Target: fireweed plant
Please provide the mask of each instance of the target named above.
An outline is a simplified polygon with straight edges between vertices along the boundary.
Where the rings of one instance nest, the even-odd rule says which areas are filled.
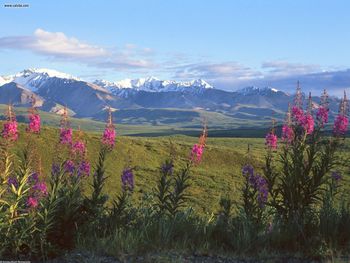
[[[156,189],[154,189],[154,195],[156,196],[158,212],[161,216],[166,214],[172,217],[174,217],[178,212],[186,203],[188,196],[187,190],[190,186],[191,168],[196,165],[200,164],[205,146],[208,133],[206,125],[203,126],[202,134],[200,135],[198,143],[194,144],[191,151],[190,155],[186,161],[185,166],[177,173],[174,172],[174,160],[172,152],[169,158],[161,165],[160,170],[160,176],[157,185]]]
[[[245,252],[255,250],[257,246],[266,247],[266,243],[281,251],[285,249],[294,251],[312,249],[317,242],[312,238],[322,238],[327,244],[337,248],[344,247],[349,244],[349,239],[341,232],[350,233],[350,222],[349,213],[345,206],[339,211],[334,207],[334,199],[341,184],[342,175],[335,169],[343,168],[345,163],[341,155],[345,134],[348,128],[348,103],[345,93],[340,105],[339,112],[334,121],[332,136],[325,136],[323,130],[329,119],[329,109],[327,92],[323,91],[320,104],[314,109],[310,93],[307,103],[307,109],[303,109],[304,102],[300,88],[298,84],[294,105],[289,105],[285,122],[282,127],[282,133],[280,143],[275,132],[275,122],[265,138],[266,154],[262,173],[256,172],[249,157],[247,164],[242,168],[243,184],[241,191],[241,201],[236,204],[238,216],[231,220],[229,215],[232,209],[232,201],[228,198],[222,198],[220,203],[221,209],[218,225],[221,225],[221,235],[220,240],[223,244],[236,250]],[[236,241],[225,234],[227,232],[236,233]],[[316,232],[319,228],[320,234]],[[342,230],[338,230],[341,226]]]
[[[40,179],[37,171],[34,171],[31,159],[30,149],[25,148],[20,154],[20,159],[16,169],[14,169],[13,161],[14,157],[10,150],[17,140],[19,135],[16,118],[11,105],[9,105],[7,112],[7,120],[4,124],[2,133],[1,150],[0,148],[3,166],[0,179],[0,237],[2,241],[1,254],[19,256],[23,254],[30,255],[37,253],[38,232],[36,225],[38,219],[36,211],[42,205],[41,201],[48,195],[48,191],[46,183]]]
[[[113,231],[114,230],[123,227],[129,227],[131,219],[130,214],[130,207],[131,203],[130,198],[133,192],[134,188],[134,175],[133,168],[128,166],[123,169],[121,176],[122,187],[122,191],[113,202],[112,208],[108,216],[108,228]]]
[[[282,139],[279,153],[276,152],[277,147],[277,140],[271,140],[269,134],[266,138],[267,152],[265,161],[264,176],[267,183],[266,190],[269,197],[266,203],[274,213],[276,221],[290,238],[292,242],[288,245],[295,246],[298,250],[300,245],[306,244],[307,240],[312,233],[314,226],[318,223],[313,219],[317,218],[322,199],[326,193],[330,191],[334,194],[333,187],[326,187],[331,179],[330,175],[336,166],[343,165],[339,152],[342,147],[344,135],[347,130],[348,120],[346,114],[347,100],[345,95],[341,102],[339,113],[335,120],[333,130],[333,136],[329,137],[323,135],[323,129],[328,120],[329,111],[326,90],[322,95],[320,104],[316,110],[312,102],[310,93],[307,103],[307,109],[303,109],[303,100],[301,90],[298,86],[294,103],[287,113],[286,121],[282,128]]]
[[[348,252],[350,244],[350,212],[344,199],[340,206],[336,201],[347,172],[343,167],[341,152],[348,127],[348,102],[345,95],[340,104],[339,111],[332,126],[332,133],[330,137],[323,133],[329,122],[329,105],[326,91],[322,96],[320,105],[313,103],[310,95],[305,109],[301,91],[298,87],[294,103],[289,106],[280,140],[277,135],[274,122],[265,139],[266,156],[263,167],[256,167],[253,159],[249,157],[241,171],[242,186],[239,191],[241,195],[239,200],[230,198],[230,193],[220,200],[220,208],[217,214],[198,215],[188,204],[194,168],[202,162],[208,132],[205,124],[198,142],[192,148],[179,170],[173,151],[160,166],[155,188],[150,192],[144,192],[140,202],[134,202],[135,192],[139,190],[135,184],[136,169],[128,162],[121,171],[114,171],[121,181],[121,192],[110,199],[104,190],[108,175],[106,171],[106,160],[111,157],[116,145],[116,133],[110,108],[105,129],[101,135],[99,152],[96,163],[90,164],[87,157],[88,148],[84,133],[79,130],[73,133],[65,107],[63,112],[50,174],[44,175],[34,147],[25,147],[17,156],[12,153],[20,135],[34,140],[41,136],[40,116],[33,103],[28,116],[29,121],[25,134],[19,134],[18,127],[13,107],[9,105],[1,133],[0,143],[1,159],[0,168],[0,259],[46,260],[74,248],[92,249],[96,252],[118,256],[164,249],[184,249],[188,251],[226,251],[236,253],[255,254],[259,251],[284,252],[308,251],[314,255],[327,255],[331,252]],[[85,191],[87,186],[92,191]]]
[[[93,175],[93,181],[91,186],[92,188],[92,192],[91,197],[86,198],[85,203],[85,209],[88,217],[92,220],[98,225],[101,225],[101,221],[104,216],[106,202],[108,201],[108,196],[103,193],[103,188],[105,184],[107,177],[105,173],[105,161],[109,152],[110,152],[114,149],[116,136],[115,127],[113,123],[112,116],[112,112],[110,108],[108,110],[108,120],[104,131],[101,138],[101,142],[98,160],[95,166],[95,171]]]
[[[36,134],[40,133],[41,127],[41,119],[39,114],[36,108],[36,101],[34,97],[32,97],[32,106],[28,111],[29,115],[28,116],[29,121],[28,126],[26,129],[27,132]]]

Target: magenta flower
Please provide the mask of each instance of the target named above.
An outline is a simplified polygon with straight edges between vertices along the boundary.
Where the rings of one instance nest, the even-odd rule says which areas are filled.
[[[90,174],[90,163],[86,161],[82,161],[79,166],[78,169],[78,174],[79,178],[81,176],[89,176]]]
[[[272,132],[270,132],[266,135],[265,140],[265,145],[270,149],[277,149],[277,136]]]
[[[101,140],[102,144],[103,144],[109,148],[113,148],[115,144],[115,140],[116,134],[114,127],[111,125],[112,126],[107,126],[105,129]]]
[[[303,110],[300,107],[294,106],[292,108],[292,118],[296,125],[299,125],[303,127],[306,132],[306,134],[310,134],[313,132],[314,128],[314,120],[311,114],[309,113],[308,113],[305,115]]]
[[[319,125],[323,128],[325,123],[328,123],[329,111],[328,95],[326,90],[325,89],[321,97],[321,101],[320,106],[316,114],[316,118],[318,121]]]
[[[34,133],[39,133],[40,131],[41,125],[40,116],[39,114],[31,113],[29,116],[29,122],[28,126],[26,130],[29,132]]]
[[[316,114],[316,117],[319,122],[321,127],[324,127],[324,124],[328,122],[329,109],[325,107],[321,106],[318,110]]]
[[[304,113],[302,109],[300,107],[294,106],[292,108],[292,117],[293,121],[300,125],[303,121],[304,117]]]
[[[308,113],[308,114],[303,117],[301,124],[302,125],[306,132],[306,134],[311,134],[314,130],[314,120],[311,114]]]
[[[103,133],[101,140],[102,144],[106,146],[107,148],[112,149],[114,148],[115,142],[116,133],[115,128],[113,124],[112,115],[112,111],[110,107],[108,109],[108,121],[106,125],[106,127]]]
[[[348,118],[344,115],[343,114],[339,114],[336,118],[334,122],[334,126],[333,129],[334,135],[338,136],[343,135],[347,132],[349,122]]]
[[[70,128],[61,128],[60,131],[60,138],[59,142],[62,144],[66,144],[71,145],[72,143],[72,129]]]
[[[3,124],[2,137],[9,141],[16,141],[18,138],[18,128],[17,121],[15,120],[12,120],[8,121]]]
[[[191,154],[191,161],[197,163],[197,164],[200,163],[202,157],[204,146],[199,144],[195,144],[192,149]]]
[[[81,141],[77,141],[72,145],[72,149],[73,153],[80,154],[80,155],[84,155],[86,148],[85,143]]]
[[[287,125],[283,125],[282,128],[282,141],[286,142],[287,143],[291,143],[293,140],[294,136],[294,132],[292,128],[293,127],[291,127]]]
[[[32,189],[40,195],[42,195],[47,196],[48,194],[47,186],[45,182],[39,182],[35,184]]]
[[[27,206],[31,208],[36,208],[38,205],[38,199],[34,197],[29,197],[27,201]]]

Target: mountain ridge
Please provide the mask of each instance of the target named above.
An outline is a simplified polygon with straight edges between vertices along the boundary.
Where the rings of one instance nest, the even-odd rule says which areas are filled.
[[[159,109],[160,114],[156,115],[166,119],[171,115],[170,111],[161,111],[167,108],[194,110],[201,110],[209,112],[216,112],[233,119],[250,120],[264,120],[271,119],[272,115],[276,118],[283,119],[289,103],[293,101],[293,96],[274,87],[247,87],[234,91],[227,91],[218,89],[202,79],[187,81],[161,80],[155,77],[151,77],[135,79],[126,79],[119,81],[111,82],[104,80],[98,80],[89,82],[68,74],[48,69],[28,69],[12,75],[0,77],[0,103],[12,103],[16,105],[29,105],[31,96],[39,101],[38,107],[45,111],[59,113],[61,108],[65,106],[77,117],[86,118],[101,119],[104,111],[109,107],[122,110],[142,109],[137,112],[137,118],[141,124],[148,119],[147,114],[152,114],[145,109]],[[336,113],[339,100],[331,97],[331,113]],[[313,97],[316,107],[319,102],[320,97]],[[133,124],[132,116],[127,115]],[[158,123],[153,118],[151,123]],[[142,111],[145,115],[142,121]]]

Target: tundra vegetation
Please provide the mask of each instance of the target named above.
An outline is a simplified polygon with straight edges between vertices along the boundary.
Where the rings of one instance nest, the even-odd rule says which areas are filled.
[[[126,148],[116,148],[117,133],[109,110],[108,121],[92,156],[88,149],[90,137],[80,130],[73,132],[66,112],[63,113],[58,131],[41,126],[40,114],[33,105],[28,111],[28,126],[24,129],[18,125],[13,107],[9,104],[1,134],[0,191],[0,259],[22,259],[45,260],[56,257],[64,252],[78,248],[118,257],[127,254],[139,254],[155,251],[177,250],[204,253],[243,255],[257,257],[260,253],[296,255],[322,258],[345,255],[350,252],[350,213],[347,180],[350,172],[348,155],[349,147],[345,138],[348,128],[348,101],[345,94],[339,106],[339,112],[334,121],[332,135],[325,134],[324,128],[328,121],[329,108],[326,90],[322,96],[322,103],[315,108],[310,95],[305,104],[299,87],[293,105],[289,106],[279,139],[276,133],[274,121],[265,138],[264,151],[253,152],[249,150],[234,160],[239,169],[231,169],[241,179],[233,186],[212,189],[195,178],[213,171],[204,162],[211,160],[204,155],[214,155],[208,139],[208,129],[205,123],[197,142],[183,154],[176,143],[171,142],[158,151],[147,142],[142,146],[150,148],[149,155],[154,151],[163,158],[154,170],[149,170],[153,177],[147,177],[147,171],[140,168],[149,159],[134,160],[142,155],[133,154]],[[214,157],[222,163],[214,172],[220,180],[226,180],[222,173],[231,155],[221,151],[221,156]],[[193,198],[206,191],[212,195],[198,201],[204,206],[219,197],[217,206],[204,208],[201,212]],[[122,168],[113,171],[108,167],[114,162],[109,159],[124,156]],[[111,192],[110,177],[118,178],[120,189]],[[47,143],[55,150],[50,156],[38,146]],[[51,141],[43,141],[46,132],[50,133]],[[136,180],[141,170],[143,179]],[[149,183],[143,178],[154,178]],[[225,142],[221,140],[217,144],[224,146]]]

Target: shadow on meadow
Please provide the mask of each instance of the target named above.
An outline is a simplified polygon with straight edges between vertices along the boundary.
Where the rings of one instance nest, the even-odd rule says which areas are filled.
[[[349,170],[349,161],[344,154],[344,136],[348,128],[348,102],[345,95],[341,103],[338,115],[334,121],[333,136],[325,136],[323,129],[328,120],[328,105],[326,91],[318,108],[314,108],[310,96],[304,111],[301,91],[298,87],[294,105],[289,107],[279,143],[273,126],[266,136],[265,162],[261,174],[256,171],[256,163],[248,151],[242,171],[243,182],[240,188],[240,199],[234,199],[227,193],[222,193],[218,211],[199,215],[188,203],[191,194],[193,168],[201,165],[202,156],[206,149],[207,129],[205,125],[198,142],[194,144],[187,158],[183,159],[180,166],[176,166],[174,146],[171,147],[160,168],[155,187],[144,193],[136,203],[134,189],[134,167],[127,160],[121,175],[121,191],[114,200],[104,192],[107,186],[106,159],[113,151],[116,135],[110,112],[108,121],[100,142],[99,154],[95,157],[93,172],[87,157],[87,147],[82,134],[79,130],[75,140],[66,113],[62,116],[59,139],[57,143],[50,176],[42,176],[40,159],[34,144],[41,131],[40,115],[33,106],[29,111],[29,123],[25,133],[27,144],[16,157],[11,151],[19,137],[16,118],[10,105],[7,114],[7,120],[4,124],[1,143],[0,234],[1,245],[0,250],[1,259],[47,260],[74,249],[89,251],[97,255],[108,255],[123,259],[130,255],[144,255],[154,251],[187,251],[184,253],[227,254],[243,257],[269,258],[273,255],[286,255],[320,259],[348,255],[350,247],[350,212],[348,200],[335,201],[345,175]],[[92,177],[89,192],[83,190],[84,182],[91,173]]]

